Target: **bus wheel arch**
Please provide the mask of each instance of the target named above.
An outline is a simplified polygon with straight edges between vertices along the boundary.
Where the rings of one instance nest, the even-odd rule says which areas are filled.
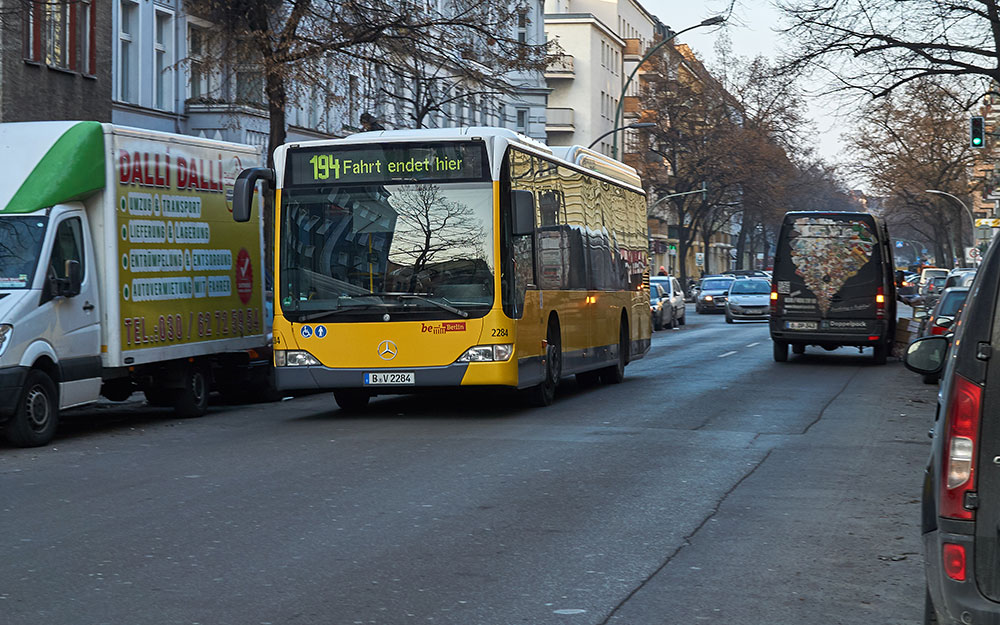
[[[549,315],[546,328],[545,353],[543,357],[544,375],[543,380],[535,386],[528,389],[528,399],[530,404],[539,407],[549,406],[554,401],[555,391],[562,374],[561,328],[557,313],[553,311]]]
[[[631,335],[629,329],[630,327],[626,313],[623,311],[621,317],[619,335],[617,360],[615,364],[611,365],[600,370],[600,376],[602,381],[606,384],[620,384],[624,379],[625,366],[629,363],[630,357]]]

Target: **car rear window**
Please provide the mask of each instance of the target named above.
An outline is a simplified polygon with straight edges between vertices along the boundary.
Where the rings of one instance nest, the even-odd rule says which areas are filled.
[[[938,312],[939,316],[953,316],[957,314],[966,300],[968,291],[954,291],[947,294],[942,301]]]
[[[729,288],[733,281],[730,279],[710,279],[702,281],[701,288],[703,290],[724,290]]]

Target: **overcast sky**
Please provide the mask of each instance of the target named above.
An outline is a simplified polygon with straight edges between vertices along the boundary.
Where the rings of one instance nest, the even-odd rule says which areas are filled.
[[[739,0],[734,11],[734,18],[726,27],[732,42],[733,51],[737,56],[750,57],[761,55],[775,59],[780,48],[789,45],[775,29],[780,25],[780,14],[768,0]],[[698,23],[707,17],[724,12],[728,9],[731,0],[638,0],[642,5],[672,29],[678,31]],[[845,121],[836,119],[833,114],[833,105],[811,97],[809,111],[816,122],[818,131],[817,148],[821,156],[828,161],[843,161],[847,156],[841,152],[839,136],[845,127]],[[689,44],[709,67],[713,66],[715,59],[714,49],[719,27],[695,29],[681,36],[678,41]]]

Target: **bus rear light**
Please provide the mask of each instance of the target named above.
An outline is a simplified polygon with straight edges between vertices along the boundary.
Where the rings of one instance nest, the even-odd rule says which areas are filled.
[[[957,581],[966,581],[966,555],[965,546],[952,543],[944,543],[942,554],[943,568],[947,576],[951,579]]]
[[[495,344],[493,345],[481,345],[470,348],[457,359],[457,362],[502,362],[510,359],[513,352],[513,344]]]
[[[948,455],[945,461],[946,465],[941,485],[940,510],[941,516],[965,520],[972,520],[975,512],[965,507],[965,495],[975,489],[975,468],[973,462],[977,449],[981,410],[982,388],[961,376],[956,374],[953,380],[946,418],[946,437],[944,448]]]

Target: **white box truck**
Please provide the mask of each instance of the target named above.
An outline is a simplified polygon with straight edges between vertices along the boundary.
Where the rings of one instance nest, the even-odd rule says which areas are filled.
[[[52,440],[61,410],[96,402],[100,395],[119,402],[141,389],[151,404],[171,406],[183,417],[204,414],[212,387],[239,393],[267,386],[270,366],[269,323],[265,309],[263,234],[261,219],[236,224],[231,218],[232,183],[243,168],[260,164],[261,152],[255,147],[90,122],[58,122],[0,123],[0,325],[0,427],[16,446],[40,446]]]

